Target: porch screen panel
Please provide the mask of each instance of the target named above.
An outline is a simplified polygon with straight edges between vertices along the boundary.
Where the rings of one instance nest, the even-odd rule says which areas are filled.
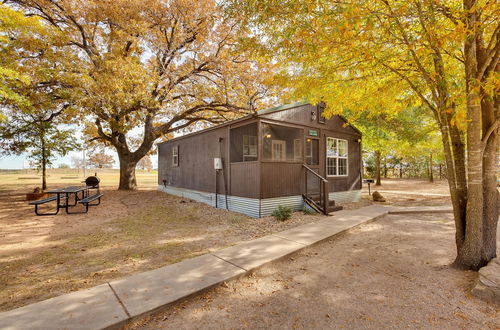
[[[263,160],[276,161],[290,161],[303,162],[304,157],[303,152],[303,129],[298,128],[262,123],[262,132]]]
[[[237,162],[258,161],[258,127],[256,122],[250,124],[230,129],[230,162]]]

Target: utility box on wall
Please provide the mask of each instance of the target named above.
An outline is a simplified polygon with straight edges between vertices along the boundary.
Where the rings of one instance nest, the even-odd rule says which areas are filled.
[[[222,159],[220,158],[214,158],[214,169],[217,170],[222,170],[223,166],[222,168]]]

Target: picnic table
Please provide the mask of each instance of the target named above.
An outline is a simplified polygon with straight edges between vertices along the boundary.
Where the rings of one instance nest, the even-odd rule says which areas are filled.
[[[87,213],[89,205],[90,206],[100,205],[100,198],[104,195],[98,192],[95,194],[89,196],[89,189],[95,189],[95,186],[84,185],[86,186],[72,186],[50,190],[45,193],[53,195],[47,198],[31,202],[30,205],[35,205],[35,213],[38,215],[53,215],[57,214],[61,208],[64,208],[67,214]],[[56,201],[56,211],[49,213],[40,213],[38,210],[38,205]],[[85,211],[74,212],[70,212],[70,207],[76,206],[78,204],[83,204],[85,207]],[[98,204],[91,204],[94,200],[98,200]]]

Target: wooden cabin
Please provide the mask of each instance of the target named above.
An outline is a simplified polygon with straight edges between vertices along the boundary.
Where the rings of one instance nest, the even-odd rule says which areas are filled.
[[[158,186],[160,191],[206,203],[212,206],[256,217],[269,216],[279,205],[291,207],[296,210],[301,209],[307,205],[319,212],[327,214],[341,208],[334,203],[358,201],[360,197],[362,181],[361,133],[340,116],[333,116],[329,119],[323,118],[324,104],[314,105],[301,102],[259,111],[254,114],[213,127],[172,139],[158,145]]]

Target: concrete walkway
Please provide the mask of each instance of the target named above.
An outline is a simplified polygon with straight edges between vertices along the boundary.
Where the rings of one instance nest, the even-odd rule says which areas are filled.
[[[380,193],[396,194],[411,195],[431,196],[440,197],[450,197],[450,193],[430,193],[419,191],[398,191],[394,190],[374,189],[372,187],[372,191],[377,191]],[[368,193],[367,189],[366,191],[363,191],[363,193]]]
[[[373,205],[355,210],[345,210],[334,213],[334,215],[316,223],[303,225],[278,233],[260,238],[154,270],[113,281],[85,290],[75,292],[9,311],[0,313],[0,329],[99,329],[120,327],[133,318],[149,314],[180,300],[198,294],[219,284],[252,271],[264,265],[279,259],[350,229],[358,225],[372,221],[389,213],[390,207],[379,205]]]

